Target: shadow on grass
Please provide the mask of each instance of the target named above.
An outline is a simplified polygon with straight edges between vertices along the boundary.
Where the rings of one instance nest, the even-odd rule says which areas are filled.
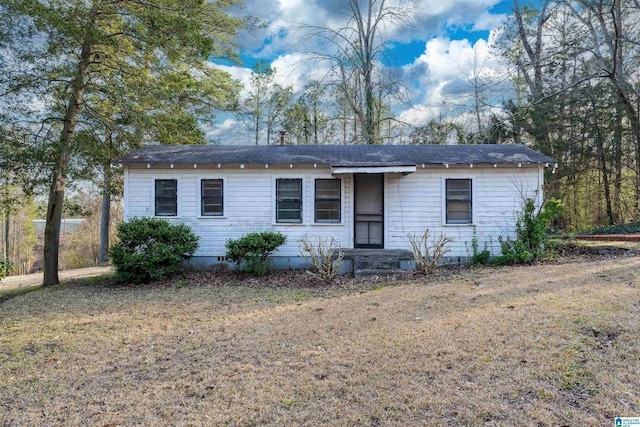
[[[29,287],[21,288],[17,288],[6,290],[0,290],[0,304],[1,304],[10,299],[23,295],[39,290],[42,286],[31,286]]]
[[[77,278],[65,280],[61,283],[57,285],[48,286],[38,285],[31,285],[22,287],[7,289],[0,289],[0,304],[1,304],[13,298],[41,290],[45,288],[55,288],[68,285],[69,284],[83,284],[90,285],[99,284],[106,281],[112,281],[115,277],[115,273],[109,273],[107,274],[85,278]]]

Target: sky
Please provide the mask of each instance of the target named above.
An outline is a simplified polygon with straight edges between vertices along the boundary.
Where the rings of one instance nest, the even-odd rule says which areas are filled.
[[[410,104],[395,105],[394,111],[400,120],[415,125],[425,124],[430,120],[455,115],[463,118],[468,109],[472,88],[469,82],[475,76],[483,76],[484,80],[498,79],[505,74],[505,64],[492,54],[490,46],[513,7],[513,0],[414,0],[414,7],[409,16],[411,22],[391,24],[385,28],[386,38],[390,41],[385,51],[386,65],[405,83]],[[328,65],[307,62],[308,52],[331,48],[305,37],[304,28],[309,25],[324,27],[339,27],[346,17],[345,0],[245,0],[246,11],[261,20],[265,25],[253,34],[243,34],[240,38],[242,64],[216,63],[216,67],[222,68],[243,84],[248,85],[252,66],[258,61],[268,61],[276,70],[274,82],[299,90],[312,79],[322,79],[328,70]],[[247,124],[231,114],[224,113],[217,116],[216,124],[206,132],[208,137],[224,144],[252,143],[253,139]],[[409,6],[409,0],[386,0],[387,4]],[[491,96],[498,109],[499,96]]]

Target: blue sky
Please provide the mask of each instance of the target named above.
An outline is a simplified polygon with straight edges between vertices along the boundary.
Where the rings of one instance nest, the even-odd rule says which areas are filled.
[[[404,121],[414,124],[422,124],[433,118],[455,114],[464,115],[464,105],[468,103],[469,93],[468,82],[475,76],[481,75],[486,81],[505,74],[504,63],[492,55],[491,42],[500,26],[504,24],[513,6],[513,0],[413,0],[414,7],[410,23],[394,24],[387,27],[387,38],[392,41],[385,55],[388,67],[393,67],[410,90],[411,106],[398,106],[395,111]],[[312,46],[304,36],[304,26],[309,24],[326,27],[338,27],[345,18],[344,0],[245,0],[247,11],[263,21],[264,27],[252,35],[246,34],[241,39],[243,65],[222,64],[218,65],[243,83],[248,84],[252,66],[259,60],[267,60],[277,69],[275,81],[284,86],[293,86],[294,90],[300,89],[311,79],[320,79],[327,70],[320,64],[309,65],[305,60],[305,52],[328,48],[324,46]],[[220,115],[216,126],[207,132],[212,139],[233,143],[249,142],[246,126],[236,118],[228,115]],[[408,6],[410,0],[386,0],[388,4]],[[498,103],[499,97],[493,94],[492,98]]]

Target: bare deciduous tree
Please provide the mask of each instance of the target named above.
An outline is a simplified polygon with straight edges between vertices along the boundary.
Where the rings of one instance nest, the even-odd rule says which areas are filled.
[[[311,26],[306,26],[308,39],[324,44],[327,48],[322,52],[314,52],[313,57],[330,61],[333,66],[332,70],[337,80],[336,85],[354,117],[358,127],[357,133],[365,144],[380,143],[380,123],[390,118],[379,114],[384,111],[382,94],[395,91],[400,80],[389,82],[381,71],[381,66],[385,61],[384,52],[390,41],[387,31],[390,26],[408,24],[412,14],[410,10],[411,3],[407,1],[406,6],[395,6],[384,0],[346,0],[345,5],[347,20],[342,26],[334,28]]]

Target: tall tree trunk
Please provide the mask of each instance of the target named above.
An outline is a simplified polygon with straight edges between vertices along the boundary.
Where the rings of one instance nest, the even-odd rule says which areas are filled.
[[[12,264],[19,270],[20,266],[19,265],[19,241],[20,241],[18,220],[17,216],[14,216],[13,221],[13,227],[14,231],[13,236],[13,243],[12,247],[13,251],[13,260]]]
[[[536,103],[543,99],[544,91],[543,68],[542,60],[543,52],[543,34],[544,26],[549,17],[547,11],[549,4],[549,0],[545,0],[539,13],[538,18],[535,37],[533,47],[530,43],[523,20],[518,0],[514,0],[514,14],[518,28],[518,35],[527,56],[528,61],[533,70],[533,79],[529,74],[527,69],[528,65],[519,60],[516,64],[524,77],[532,97],[533,102]],[[554,156],[554,151],[551,142],[551,138],[549,134],[548,124],[549,116],[548,117],[549,107],[545,100],[536,105],[532,113],[532,124],[529,131],[535,139],[537,144],[536,148],[549,155]]]
[[[573,224],[580,224],[579,199],[579,188],[577,175],[574,172],[570,178],[571,186],[573,193],[572,207],[573,219]]]
[[[343,140],[343,144],[346,145],[347,143],[347,131],[348,127],[347,118],[347,112],[346,101],[342,106],[342,126]]]
[[[52,179],[49,194],[44,237],[44,269],[43,286],[59,284],[58,271],[58,262],[60,233],[67,174],[74,134],[80,112],[89,71],[90,60],[92,45],[91,33],[88,29],[85,35],[79,59],[77,72],[72,84],[70,97],[68,102],[63,121],[63,127],[58,145],[55,151],[55,161],[52,173]],[[89,28],[94,26],[96,12],[92,12]]]
[[[318,137],[318,108],[316,104],[317,103],[314,103],[313,110],[313,127],[314,141],[314,145],[318,145],[319,144]]]
[[[346,113],[343,117],[342,124],[343,142],[343,144],[347,145],[347,122]]]
[[[255,121],[255,145],[258,145],[259,143],[259,115],[256,114]]]
[[[366,144],[374,144],[378,142],[376,136],[375,105],[375,99],[373,91],[373,87],[370,70],[367,71],[370,71],[365,74],[365,120],[363,132]]]
[[[1,211],[5,212],[4,213],[4,224],[3,237],[4,249],[2,254],[6,263],[9,261],[9,234],[10,228],[9,201],[8,182],[8,178],[6,175],[4,178],[4,185],[2,188],[2,200],[4,207],[0,205]]]
[[[616,94],[623,107],[630,122],[632,132],[635,142],[635,180],[634,217],[638,217],[640,213],[640,208],[639,204],[640,196],[640,118],[633,102],[633,89],[624,73],[624,64],[623,45],[628,36],[624,33],[623,16],[621,3],[617,0],[613,0],[609,10],[613,25],[613,34],[607,33],[602,10],[596,14],[604,31],[605,41],[608,45],[611,56],[611,66],[607,76],[613,84],[615,88]],[[607,69],[605,62],[602,58],[599,58],[603,69]],[[596,34],[592,27],[590,27],[592,34]]]
[[[111,191],[110,180],[111,178],[110,165],[105,165],[104,179],[102,196],[101,209],[100,232],[98,262],[101,266],[107,262],[109,242],[110,209],[111,203]]]
[[[596,143],[601,171],[602,180],[604,192],[607,220],[607,225],[613,225],[615,222],[612,206],[610,185],[609,178],[609,173],[607,168],[606,157],[603,144],[602,137],[600,130],[598,130],[596,136]],[[600,126],[596,124],[596,126]]]
[[[354,117],[353,122],[353,143],[356,144],[358,143],[357,133],[358,131],[358,121],[356,117]]]
[[[635,180],[634,217],[638,217],[640,213],[639,205],[640,195],[640,119],[633,103],[628,94],[627,90],[630,86],[624,77],[620,77],[616,78],[616,74],[613,73],[609,76],[615,87],[617,96],[625,110],[627,118],[629,119],[634,140],[635,150]]]
[[[623,132],[622,113],[619,104],[616,105],[615,120],[615,125],[613,142],[614,160],[614,186],[613,205],[614,219],[616,223],[623,222],[623,218],[621,201],[622,185],[622,142]]]
[[[595,141],[598,158],[600,164],[603,187],[604,191],[606,211],[607,221],[608,225],[614,224],[614,219],[611,200],[609,176],[602,132],[598,120],[599,114],[596,105],[596,98],[591,86],[589,86],[589,91],[591,98],[591,105],[593,113],[593,117],[595,130]]]
[[[4,227],[4,257],[5,261],[8,261],[10,256],[9,249],[9,245],[10,219],[9,215],[8,210],[5,212]]]

